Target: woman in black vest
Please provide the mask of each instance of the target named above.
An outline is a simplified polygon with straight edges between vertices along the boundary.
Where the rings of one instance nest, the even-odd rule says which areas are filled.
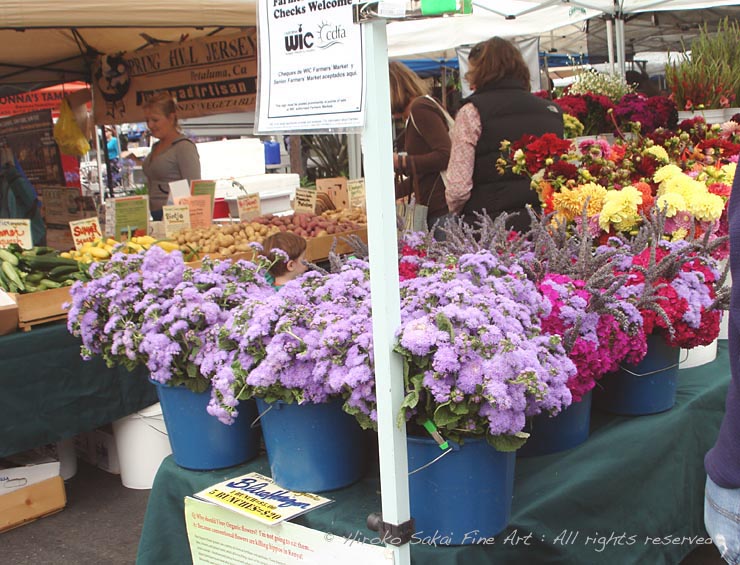
[[[514,214],[507,223],[510,228],[521,232],[528,231],[530,222],[525,206],[529,205],[539,212],[540,205],[537,193],[530,188],[530,179],[508,172],[502,175],[496,171],[496,162],[500,155],[500,143],[505,140],[516,141],[526,134],[539,136],[548,133],[563,136],[563,118],[560,108],[551,101],[538,98],[530,93],[530,72],[522,56],[515,44],[498,37],[494,37],[474,46],[469,55],[469,69],[465,77],[475,92],[464,101],[464,105],[458,112],[452,134],[451,155],[447,172],[449,182],[446,198],[450,212],[462,215],[466,222],[474,224],[476,212],[486,211],[493,219],[504,212]]]

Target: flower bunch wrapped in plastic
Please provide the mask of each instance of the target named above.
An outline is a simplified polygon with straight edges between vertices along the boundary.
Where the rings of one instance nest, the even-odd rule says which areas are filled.
[[[220,345],[229,357],[217,369],[214,384],[219,390],[232,391],[224,394],[227,400],[259,397],[271,402],[279,400],[289,403],[322,403],[338,398],[344,399],[344,410],[354,415],[363,426],[369,427],[376,418],[371,327],[369,275],[367,262],[352,258],[338,273],[324,274],[313,271],[289,282],[277,293],[246,301],[233,315],[222,331]]]
[[[401,327],[398,333],[396,349],[403,357],[406,394],[403,405],[405,419],[421,426],[430,419],[443,436],[457,440],[467,437],[484,437],[499,450],[515,450],[527,439],[522,433],[526,417],[543,412],[556,414],[571,403],[571,394],[566,384],[575,374],[575,367],[564,353],[560,337],[543,331],[539,320],[550,311],[550,305],[518,268],[506,266],[489,250],[461,256],[456,267],[426,268],[423,276],[404,281],[401,286]]]

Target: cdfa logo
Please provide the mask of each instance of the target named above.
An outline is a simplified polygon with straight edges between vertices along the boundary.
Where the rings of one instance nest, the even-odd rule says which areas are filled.
[[[321,49],[326,49],[334,45],[343,43],[341,40],[345,39],[347,35],[345,29],[340,25],[323,22],[319,25],[317,46]]]
[[[285,36],[285,48],[286,52],[291,52],[301,50],[311,49],[314,44],[314,36],[312,32],[302,33],[302,25],[299,25],[297,32],[288,32]]]

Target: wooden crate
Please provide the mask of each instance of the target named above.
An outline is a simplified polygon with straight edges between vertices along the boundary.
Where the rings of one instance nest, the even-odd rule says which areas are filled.
[[[35,325],[64,319],[68,316],[66,312],[62,307],[63,303],[71,301],[70,291],[69,287],[64,287],[60,288],[25,294],[17,294],[13,295],[18,307],[18,327],[24,331],[28,331]]]
[[[354,235],[360,238],[363,242],[367,243],[367,228],[362,228],[352,231],[312,238],[307,239],[306,259],[313,262],[322,261],[328,258],[330,251],[335,240],[336,240],[336,246],[334,251],[339,254],[343,254],[351,252],[352,248],[343,238]]]
[[[63,509],[66,504],[66,495],[62,476],[56,476],[40,482],[0,496],[0,532],[19,526],[44,516],[55,513]]]

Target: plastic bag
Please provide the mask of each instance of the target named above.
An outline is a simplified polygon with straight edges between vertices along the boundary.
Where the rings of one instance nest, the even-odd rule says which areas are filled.
[[[88,141],[78,125],[70,106],[67,100],[63,98],[60,109],[60,116],[54,127],[54,137],[62,153],[75,156],[81,156],[90,151],[90,145]]]

